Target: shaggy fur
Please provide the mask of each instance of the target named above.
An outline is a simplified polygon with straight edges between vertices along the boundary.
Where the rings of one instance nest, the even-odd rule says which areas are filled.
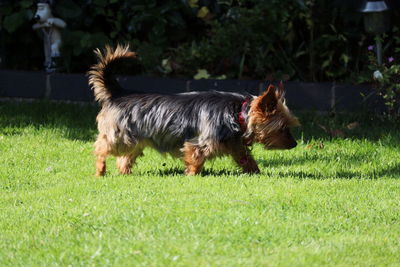
[[[100,176],[105,174],[106,168],[105,161],[108,154],[117,156],[117,166],[121,174],[129,174],[136,158],[140,156],[145,147],[152,147],[160,152],[183,158],[186,166],[185,174],[192,175],[199,173],[206,159],[219,155],[230,154],[244,172],[251,173],[259,172],[257,165],[250,153],[248,146],[256,142],[264,144],[267,149],[289,149],[296,146],[296,142],[290,133],[289,128],[299,125],[297,120],[290,112],[285,103],[282,83],[277,89],[271,84],[265,93],[260,96],[247,96],[235,93],[213,91],[209,92],[194,92],[171,95],[145,94],[127,94],[120,86],[112,76],[113,68],[124,60],[133,59],[137,56],[126,47],[119,46],[114,50],[108,46],[103,53],[97,49],[98,63],[94,65],[89,73],[89,82],[94,91],[95,98],[103,106],[97,117],[99,135],[95,143],[96,167],[96,175]],[[244,118],[244,125],[240,125],[239,114]]]

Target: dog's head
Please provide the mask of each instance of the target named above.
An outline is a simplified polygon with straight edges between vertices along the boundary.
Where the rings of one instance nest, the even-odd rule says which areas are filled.
[[[247,135],[254,141],[265,145],[266,149],[290,149],[296,147],[297,143],[291,133],[290,128],[295,127],[300,125],[298,119],[292,115],[285,103],[283,82],[281,82],[277,88],[271,84],[264,93],[253,100],[250,105]]]

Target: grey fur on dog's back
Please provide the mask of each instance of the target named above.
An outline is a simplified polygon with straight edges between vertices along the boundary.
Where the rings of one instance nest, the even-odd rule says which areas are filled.
[[[145,141],[161,152],[172,152],[180,149],[186,141],[201,146],[206,146],[212,143],[222,143],[240,138],[242,134],[238,119],[238,114],[246,97],[240,94],[214,91],[208,92],[194,92],[171,95],[143,94],[129,94],[118,84],[113,76],[115,66],[126,60],[135,60],[136,54],[130,51],[128,47],[117,46],[115,50],[107,46],[103,53],[98,49],[96,51],[99,61],[89,70],[89,82],[94,91],[96,100],[102,104],[102,110],[98,116],[99,132],[107,132],[107,144],[117,147],[117,152],[125,147],[132,148],[140,142]]]
[[[238,113],[240,112],[243,101],[245,101],[245,96],[236,93],[218,92],[214,91],[212,92],[195,92],[172,95],[156,95],[152,94],[134,95],[128,95],[116,98],[106,104],[103,108],[110,109],[117,108],[119,114],[116,123],[119,129],[128,129],[129,138],[131,143],[136,143],[143,139],[150,140],[155,148],[162,152],[168,152],[182,147],[184,142],[189,140],[193,143],[201,145],[207,142],[224,142],[233,139],[240,138],[242,134],[240,128],[238,121]]]

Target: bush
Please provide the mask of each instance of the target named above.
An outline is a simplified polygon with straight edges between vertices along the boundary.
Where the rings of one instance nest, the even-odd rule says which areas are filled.
[[[367,58],[364,54],[366,47],[365,43],[372,38],[364,35],[361,15],[355,11],[356,1],[352,2],[354,6],[343,6],[329,0],[275,0],[265,1],[261,0],[233,1],[190,0],[172,1],[150,0],[121,1],[113,0],[59,0],[57,4],[56,15],[64,19],[68,25],[64,33],[63,57],[67,72],[85,72],[94,61],[92,50],[105,44],[130,43],[140,56],[139,60],[134,72],[151,75],[163,75],[175,77],[194,77],[200,70],[208,77],[220,77],[246,79],[287,79],[308,81],[349,80],[369,64]],[[5,67],[13,69],[24,69],[33,70],[42,69],[42,42],[31,28],[35,6],[29,0],[9,1],[2,0],[1,15],[2,43],[7,55]]]
[[[358,77],[357,83],[369,83],[382,97],[387,108],[386,115],[392,118],[400,118],[400,43],[400,37],[397,36],[400,31],[398,27],[394,27],[392,32],[394,36],[383,35],[383,39],[379,37],[381,42],[386,45],[386,54],[390,56],[383,57],[383,61],[381,65],[378,64],[376,57],[376,49],[375,45],[371,44],[367,47],[368,50],[367,55],[369,64],[367,64],[365,70],[362,71]]]
[[[274,0],[270,1],[247,1],[243,4],[221,4],[222,12],[215,18],[210,20],[209,29],[205,37],[198,41],[194,41],[177,49],[174,54],[178,64],[183,64],[187,75],[191,75],[200,61],[213,75],[225,74],[232,78],[290,79],[312,80],[310,81],[321,80],[344,79],[348,74],[348,69],[353,67],[356,62],[354,55],[359,54],[359,46],[351,46],[364,37],[359,29],[360,15],[348,16],[350,11],[337,7],[329,1],[307,1]]]

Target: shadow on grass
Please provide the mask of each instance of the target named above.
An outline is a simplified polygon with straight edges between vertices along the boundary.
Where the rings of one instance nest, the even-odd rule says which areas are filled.
[[[321,161],[327,164],[331,163],[335,160],[332,155],[328,155],[323,153],[310,153],[305,156],[301,156],[297,155],[292,157],[283,157],[267,159],[256,159],[258,164],[267,168],[270,167],[288,166],[297,165],[301,165],[306,164],[310,162]],[[335,156],[339,156],[341,161],[346,162],[351,162],[355,165],[364,162],[371,157],[369,152],[362,152],[358,151],[357,154],[351,153],[353,154],[348,154],[344,152],[339,153]],[[287,153],[291,153],[288,150]]]
[[[147,174],[164,176],[185,175],[184,170],[184,168],[175,167],[173,168],[164,169],[156,170],[151,170],[143,172],[143,174]],[[241,174],[241,172],[230,170],[221,169],[223,170],[217,170],[206,168],[207,169],[203,169],[199,175],[202,176],[218,176],[227,175],[225,176],[236,175]]]
[[[293,177],[301,179],[317,179],[321,180],[333,178],[344,179],[355,179],[359,178],[368,179],[379,179],[383,177],[400,179],[400,164],[396,164],[395,166],[389,168],[376,171],[368,172],[347,171],[343,170],[337,171],[330,173],[321,172],[319,173],[314,173],[301,170],[290,170],[286,172],[271,172],[267,170],[265,174],[273,176],[273,175],[281,177]]]
[[[400,145],[400,141],[399,120],[389,120],[381,116],[365,112],[366,113],[346,113],[331,115],[312,112],[298,112],[297,116],[302,124],[300,128],[294,130],[296,137],[302,137],[304,142],[308,143],[312,140],[318,139],[328,141],[335,139],[365,139],[374,142],[379,142],[390,145]]]
[[[272,172],[267,169],[261,172],[261,174],[254,174],[248,176],[252,176],[256,177],[261,175],[276,176],[284,178],[288,178],[311,179],[321,180],[334,178],[345,179],[355,179],[359,178],[368,179],[378,179],[383,177],[392,178],[396,178],[400,179],[400,163],[390,168],[377,171],[376,172],[368,173],[352,171],[337,171],[330,174],[324,173],[314,173],[303,171],[294,170],[290,170],[286,172]],[[245,174],[241,171],[225,170],[220,170],[206,169],[201,171],[200,176],[208,177],[209,176],[239,176]],[[158,170],[152,170],[143,172],[140,174],[153,175],[168,176],[185,175],[184,170],[180,168],[168,168],[170,169]]]
[[[31,103],[25,102],[0,102],[0,135],[18,135],[23,133],[25,127],[33,127],[37,129],[60,129],[67,139],[86,141],[94,140],[96,131],[95,119],[99,108],[96,106],[88,104],[76,104],[54,103],[43,101],[35,101]]]

